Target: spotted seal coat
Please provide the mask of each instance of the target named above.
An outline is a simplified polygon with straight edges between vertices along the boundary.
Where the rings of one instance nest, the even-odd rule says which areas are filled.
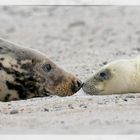
[[[7,101],[23,99],[29,99],[27,98],[46,96],[50,95],[67,96],[73,95],[75,93],[80,89],[82,85],[81,81],[71,74],[66,72],[46,57],[46,55],[42,53],[32,49],[21,47],[1,38],[0,40],[0,101]]]
[[[135,57],[137,58],[129,59],[123,59],[114,61],[104,66],[85,82],[83,86],[83,90],[87,93],[91,95],[104,95],[117,94],[132,93],[136,93],[140,92],[140,57]]]

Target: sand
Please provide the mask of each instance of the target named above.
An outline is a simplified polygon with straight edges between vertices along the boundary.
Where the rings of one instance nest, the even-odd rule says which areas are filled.
[[[0,17],[0,37],[7,39],[22,46],[30,47],[43,52],[58,65],[67,71],[73,73],[83,81],[89,77],[105,63],[122,58],[132,58],[140,54],[140,7],[129,7],[107,6],[29,6],[1,6],[0,9],[1,16]],[[0,102],[0,133],[3,134],[140,134],[140,93],[134,94],[115,95],[105,96],[92,96],[86,95],[81,89],[78,93],[70,97],[54,97],[36,98],[19,101],[5,102]]]

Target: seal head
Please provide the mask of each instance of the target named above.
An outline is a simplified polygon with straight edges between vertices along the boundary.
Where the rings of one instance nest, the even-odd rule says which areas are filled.
[[[78,91],[82,86],[82,82],[77,78],[73,75],[63,70],[51,61],[47,59],[45,62],[38,63],[35,67],[35,72],[37,76],[39,74],[40,77],[44,78],[44,82],[43,83],[45,88],[48,93],[48,94],[53,95],[64,96],[68,96],[72,95]]]
[[[103,67],[98,71],[84,83],[83,88],[83,89],[87,94],[94,95],[104,95],[117,94],[121,94],[131,92],[132,93],[140,92],[140,86],[139,88],[140,80],[140,59],[124,59],[116,61],[115,61],[108,64]]]
[[[22,99],[26,99],[34,97],[40,97],[52,95],[64,96],[68,96],[72,95],[78,91],[81,87],[82,83],[78,78],[62,69],[49,59],[46,56],[46,55],[35,50],[18,46],[8,41],[1,39],[0,40],[0,93],[0,100],[3,101],[17,100]]]

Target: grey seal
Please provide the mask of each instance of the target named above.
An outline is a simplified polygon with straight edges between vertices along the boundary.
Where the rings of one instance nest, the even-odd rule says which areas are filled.
[[[3,39],[0,39],[0,101],[9,101],[14,100],[27,99],[35,97],[42,97],[52,95],[64,96],[68,96],[72,95],[78,91],[81,87],[82,86],[82,82],[77,78],[73,75],[67,72],[62,69],[49,59],[46,56],[46,55],[38,51],[24,47],[22,47]]]

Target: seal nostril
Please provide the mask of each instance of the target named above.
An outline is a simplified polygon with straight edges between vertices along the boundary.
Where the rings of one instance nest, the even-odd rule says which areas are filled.
[[[82,86],[83,85],[81,81],[80,80],[76,80],[78,81],[75,81],[74,85],[72,87],[72,91],[76,93],[79,89],[80,91],[80,89]]]
[[[79,79],[77,82],[77,87],[80,88],[81,88],[83,84]]]
[[[77,86],[80,87],[81,85],[80,81],[77,81]]]
[[[72,92],[76,93],[79,89],[80,91],[80,89],[83,85],[82,81],[78,80],[74,82],[71,87]]]

